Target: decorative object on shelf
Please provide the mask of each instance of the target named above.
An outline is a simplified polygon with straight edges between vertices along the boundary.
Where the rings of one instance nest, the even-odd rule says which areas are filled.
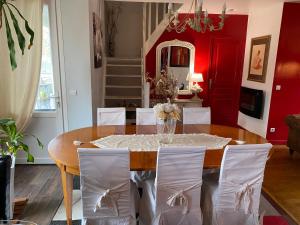
[[[0,119],[0,172],[1,170],[0,179],[1,179],[0,186],[0,205],[1,209],[5,208],[7,210],[0,210],[0,219],[11,219],[13,215],[14,188],[14,180],[15,158],[19,151],[24,151],[27,155],[27,162],[34,162],[34,157],[30,153],[29,148],[23,141],[25,135],[17,130],[15,122],[13,119]],[[39,146],[43,149],[43,144],[39,141],[40,140],[32,135],[36,139]],[[7,205],[9,201],[10,205]]]
[[[172,101],[175,99],[178,93],[178,84],[177,80],[174,76],[173,74],[168,72],[168,68],[165,69],[167,70],[162,70],[161,73],[160,77],[158,77],[158,79],[151,78],[147,72],[146,74],[146,78],[147,82],[150,82],[150,86],[152,87],[151,94],[154,98],[152,101],[152,105],[154,105],[158,103],[164,103],[168,101],[168,99]]]
[[[175,40],[161,42],[156,48],[156,79],[158,80],[160,76],[162,69],[166,70],[170,73],[176,78],[178,85],[178,95],[192,95],[190,90],[192,83],[189,78],[194,71],[195,53],[195,46],[191,43],[174,39]]]
[[[100,16],[94,12],[93,13],[93,36],[94,54],[94,68],[98,68],[102,66],[102,59],[103,55],[102,50],[102,44],[103,36],[101,28],[101,23]]]
[[[265,83],[268,62],[269,52],[270,47],[271,35],[267,35],[269,36],[265,36],[254,38],[252,38],[251,43],[250,58],[249,67],[248,80]]]
[[[11,24],[12,23],[15,31],[19,47],[22,52],[22,55],[24,55],[25,45],[26,45],[26,41],[25,37],[20,28],[18,18],[24,21],[25,30],[30,37],[30,41],[28,47],[29,50],[32,47],[34,38],[34,32],[30,27],[28,22],[21,13],[17,7],[8,0],[0,0],[0,30],[1,30],[3,23],[2,18],[3,20],[2,15],[4,16],[4,22],[6,33],[7,41],[9,52],[11,67],[13,71],[17,68],[16,55],[15,43],[14,36],[12,33]],[[8,21],[11,20],[12,22]]]
[[[203,0],[193,0],[191,4],[189,12],[181,19],[180,20],[178,11],[174,11],[173,8],[173,3],[169,3],[168,8],[168,9],[169,24],[167,28],[169,32],[170,31],[174,30],[178,33],[183,33],[186,29],[187,25],[189,25],[189,27],[197,32],[205,33],[207,29],[211,32],[214,31],[218,31],[223,29],[226,16],[226,3],[224,3],[221,15],[219,15],[220,20],[217,25],[213,25],[213,20],[208,16],[208,12],[207,10],[203,11]],[[191,19],[192,9],[194,5],[194,17],[192,18]]]
[[[191,88],[191,92],[194,93],[194,97],[192,97],[198,99],[198,93],[202,92],[203,90],[199,84],[199,82],[204,82],[202,73],[193,73],[191,77],[190,76],[190,80],[194,83],[193,84]]]
[[[171,104],[170,99],[168,99],[168,102],[163,104],[160,103],[154,106],[154,110],[157,120],[157,134],[159,134],[160,138],[160,142],[166,144],[171,143],[173,140],[173,136],[175,132],[176,127],[176,123],[180,118],[180,110],[176,104]]]
[[[106,24],[107,40],[108,44],[107,45],[107,53],[109,57],[114,57],[115,53],[115,35],[116,35],[118,31],[117,26],[118,19],[121,12],[121,6],[119,5],[115,6],[107,6],[106,11]]]

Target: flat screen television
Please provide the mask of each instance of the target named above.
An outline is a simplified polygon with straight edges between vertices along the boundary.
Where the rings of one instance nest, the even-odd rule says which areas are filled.
[[[241,87],[240,94],[240,101],[239,108],[240,112],[241,112],[251,117],[258,118],[256,119],[261,119],[262,115],[263,108],[264,94],[262,90],[253,89],[245,87]]]

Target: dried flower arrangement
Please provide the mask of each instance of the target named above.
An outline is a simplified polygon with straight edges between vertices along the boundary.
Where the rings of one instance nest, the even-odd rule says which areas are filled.
[[[153,100],[154,103],[152,105],[156,104],[157,103],[165,103],[169,98],[172,102],[175,99],[178,93],[178,82],[177,80],[172,73],[169,73],[167,67],[166,69],[161,71],[160,77],[158,79],[154,79],[148,76],[150,75],[146,73],[147,81],[151,83],[150,84],[152,88],[152,93],[151,93]]]
[[[180,110],[176,104],[174,104],[170,103],[170,99],[168,99],[168,102],[163,104],[159,103],[154,106],[154,111],[157,118],[165,121],[169,119],[180,120]]]
[[[121,12],[121,5],[117,4],[119,5],[113,6],[107,6],[106,11],[107,16],[106,17],[106,23],[107,41],[107,53],[109,57],[114,57],[115,53],[115,37],[118,31],[117,26],[118,19]]]

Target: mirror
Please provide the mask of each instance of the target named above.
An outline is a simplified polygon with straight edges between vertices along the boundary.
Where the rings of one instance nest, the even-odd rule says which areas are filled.
[[[159,78],[162,70],[168,68],[169,73],[173,74],[178,81],[178,87],[179,89],[178,94],[182,95],[187,94],[191,94],[190,88],[192,84],[190,80],[190,76],[194,71],[195,49],[194,45],[188,42],[176,40],[169,41],[163,42],[158,45],[156,49],[156,78]]]

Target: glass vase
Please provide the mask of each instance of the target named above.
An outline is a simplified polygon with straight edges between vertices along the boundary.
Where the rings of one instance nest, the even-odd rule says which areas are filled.
[[[157,135],[158,133],[160,143],[167,144],[168,144],[172,143],[174,135],[176,128],[176,124],[177,120],[173,119],[169,118],[171,119],[162,120],[158,120],[157,123]]]

